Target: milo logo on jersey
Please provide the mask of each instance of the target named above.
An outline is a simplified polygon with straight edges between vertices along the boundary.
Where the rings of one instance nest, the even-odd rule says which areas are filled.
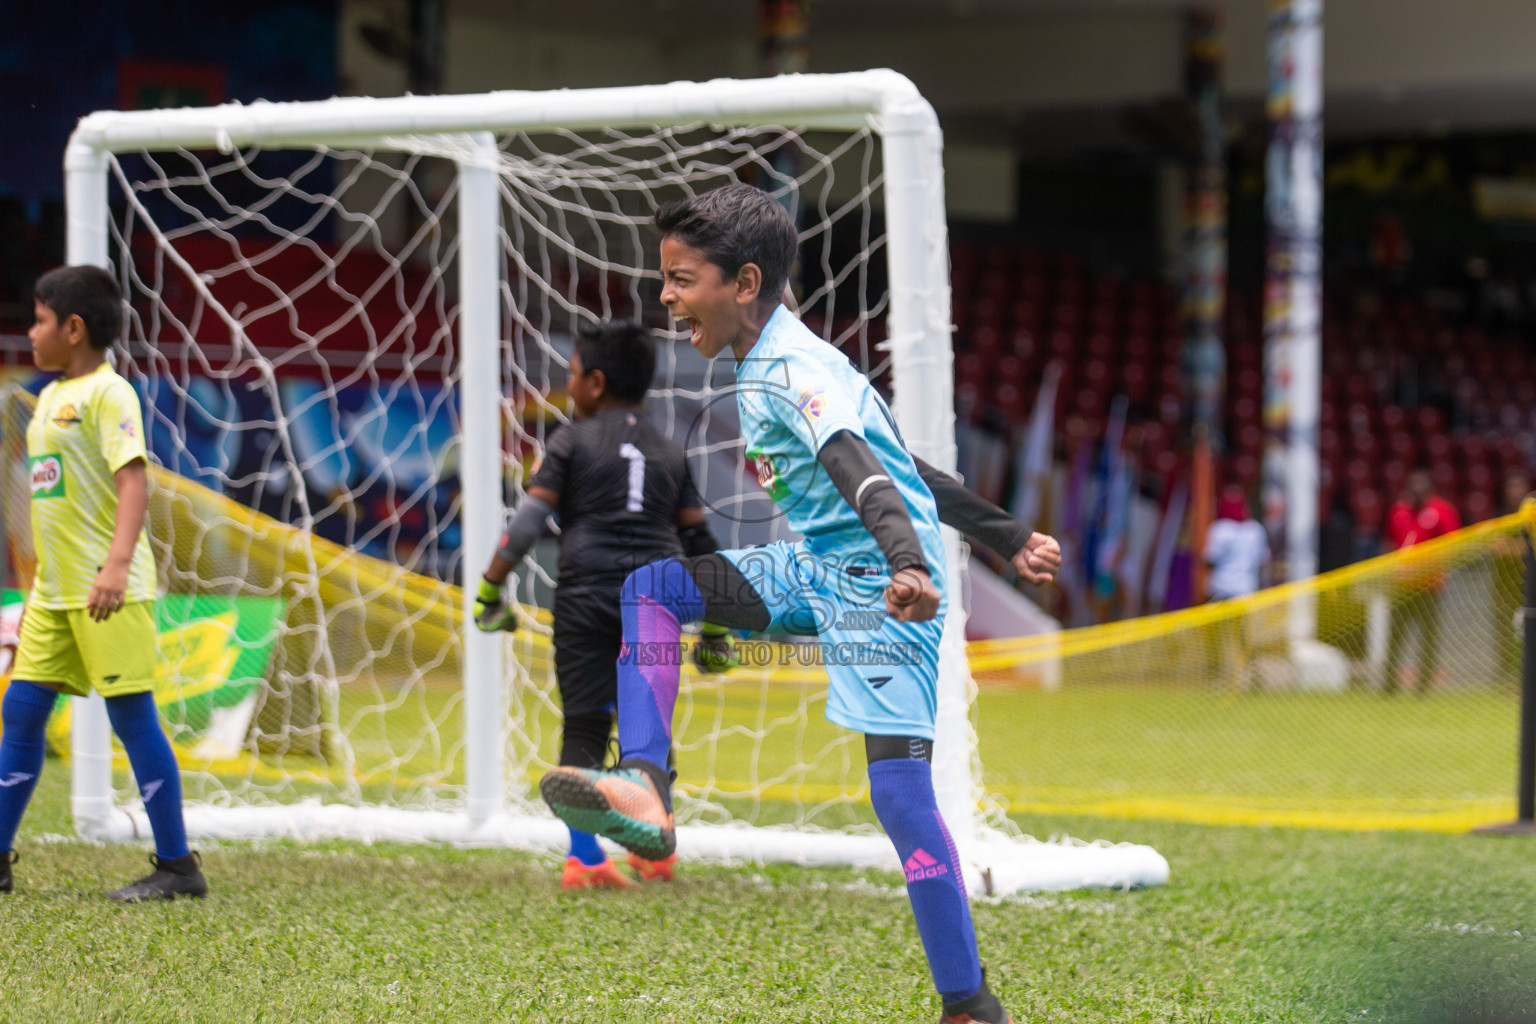
[[[35,498],[65,498],[65,485],[62,461],[58,455],[48,454],[29,458],[31,495]]]
[[[754,459],[756,464],[758,482],[768,494],[770,498],[776,502],[781,501],[789,495],[788,485],[779,473],[773,455],[757,450],[747,451],[748,457]]]

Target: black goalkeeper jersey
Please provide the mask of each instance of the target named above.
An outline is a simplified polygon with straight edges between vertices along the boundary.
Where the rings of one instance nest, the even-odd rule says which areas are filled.
[[[564,596],[588,588],[609,591],[615,589],[631,571],[649,562],[682,555],[676,520],[679,508],[702,507],[682,450],[635,409],[613,408],[560,428],[549,438],[543,460],[527,484],[557,491],[560,532],[559,585]]]

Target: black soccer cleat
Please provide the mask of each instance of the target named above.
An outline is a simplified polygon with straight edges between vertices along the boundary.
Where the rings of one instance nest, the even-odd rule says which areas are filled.
[[[1014,1024],[1013,1019],[1001,1005],[999,1000],[990,990],[983,975],[982,985],[976,993],[966,999],[956,1003],[943,1005],[940,1024]]]
[[[13,892],[13,880],[12,865],[21,859],[15,851],[2,851],[0,855],[0,895]]]
[[[151,853],[150,860],[155,868],[154,872],[120,889],[107,894],[108,898],[127,903],[182,897],[203,898],[208,891],[208,885],[200,869],[200,857],[195,851],[173,860],[167,860]]]

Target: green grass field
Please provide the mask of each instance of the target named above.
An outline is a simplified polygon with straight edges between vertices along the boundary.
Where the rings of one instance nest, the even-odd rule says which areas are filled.
[[[144,870],[144,849],[59,840],[69,829],[66,766],[52,761],[19,840],[18,893],[0,900],[7,943],[0,957],[0,1021],[503,1021],[682,1022],[932,1021],[938,1011],[899,880],[895,875],[786,868],[686,868],[677,884],[621,893],[561,893],[554,862],[505,851],[343,843],[204,846],[213,895],[206,901],[122,908],[100,895]],[[1024,817],[1019,824],[1034,834],[1065,832],[1152,843],[1171,861],[1169,885],[1137,892],[1081,892],[974,904],[978,930],[991,977],[1018,1020],[1067,1022],[1536,1021],[1536,839],[1208,826],[1071,817]]]
[[[1387,697],[1374,693],[1233,693],[1207,687],[1140,684],[1067,687],[1057,692],[988,685],[978,693],[976,717],[985,784],[1015,812],[1170,820],[1209,824],[1276,824],[1343,829],[1423,829],[1455,832],[1514,815],[1517,703],[1514,693],[1484,688]],[[730,807],[734,816],[763,824],[800,820],[834,828],[869,817],[859,807],[865,772],[859,741],[824,719],[823,683],[741,672],[726,678],[690,678],[679,702],[680,785],[684,793]],[[303,755],[213,766],[189,785],[189,795],[216,799],[219,788],[247,786],[275,800],[308,794],[345,799],[348,784],[370,801],[416,807],[462,783],[462,694],[457,680],[443,673],[426,681],[343,686],[339,719],[356,761],[350,768]],[[520,738],[514,759],[534,756],[522,782],[529,788],[556,757],[559,732],[558,706],[545,690],[529,685],[520,691],[514,716]]]

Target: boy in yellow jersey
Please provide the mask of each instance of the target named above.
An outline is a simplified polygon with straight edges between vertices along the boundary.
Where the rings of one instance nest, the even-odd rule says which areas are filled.
[[[60,692],[83,696],[95,690],[105,698],[111,724],[127,752],[155,838],[154,872],[108,895],[123,902],[205,895],[208,886],[186,841],[178,764],[158,718],[152,694],[158,648],[152,612],[156,571],[144,526],[147,501],[147,460],[140,404],[133,389],[106,361],[107,350],[121,332],[124,301],[114,279],[100,267],[78,266],[50,270],[34,286],[35,322],[29,333],[36,366],[62,375],[43,389],[27,433],[31,486],[31,519],[38,567],[23,621],[12,679],[0,707],[0,890],[12,891],[13,838],[44,761],[44,728]]]

